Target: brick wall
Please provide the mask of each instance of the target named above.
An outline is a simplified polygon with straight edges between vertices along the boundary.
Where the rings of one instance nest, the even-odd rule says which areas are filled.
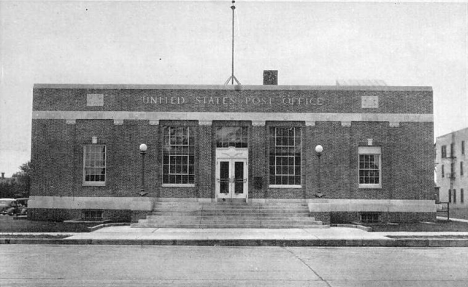
[[[182,89],[162,89],[155,85],[153,89],[117,89],[56,88],[50,87],[35,86],[34,91],[33,111],[139,111],[182,112],[186,111],[197,112],[269,112],[298,113],[308,112],[329,113],[362,113],[361,102],[361,96],[379,96],[379,108],[366,110],[370,113],[400,113],[431,114],[433,110],[432,99],[432,91],[425,89],[402,90],[390,87],[386,91],[384,86],[381,90],[368,90],[371,88],[363,88],[359,90],[349,90],[332,86],[322,89],[311,87],[305,90],[296,90],[292,87],[286,86],[277,86],[272,89],[262,89],[246,86],[241,90],[219,89],[188,88]],[[87,94],[104,94],[104,103],[103,107],[87,106]],[[145,103],[147,97],[168,99],[168,103]],[[312,99],[312,104],[298,103],[297,98]],[[321,99],[321,105],[317,105],[317,98]],[[175,100],[184,98],[184,102]],[[171,98],[176,101],[171,102]]]
[[[398,127],[391,127],[388,122],[367,121],[344,124],[338,121],[318,121],[312,124],[305,121],[286,122],[280,118],[276,121],[268,121],[261,125],[240,119],[219,118],[208,124],[195,121],[161,121],[157,124],[144,119],[127,119],[115,124],[113,120],[77,119],[75,123],[67,123],[65,119],[33,119],[32,134],[32,160],[37,167],[32,179],[32,195],[47,196],[92,196],[128,197],[137,196],[141,186],[141,157],[138,148],[141,143],[147,143],[145,175],[145,188],[149,196],[166,197],[214,198],[215,170],[215,145],[213,141],[213,128],[219,125],[247,125],[249,129],[249,197],[257,199],[266,198],[313,198],[318,189],[318,159],[313,148],[320,143],[324,148],[320,168],[322,193],[328,198],[399,199],[430,199],[433,195],[433,122],[400,122]],[[34,111],[80,111],[225,112],[336,113],[395,113],[432,114],[432,90],[351,90],[331,89],[292,90],[276,88],[272,90],[245,89],[240,91],[217,89],[142,89],[42,88],[34,88]],[[300,126],[302,130],[302,188],[268,188],[268,130],[270,126]],[[196,134],[196,175],[194,187],[166,187],[162,185],[162,129],[163,125],[180,125],[191,126]],[[360,189],[358,185],[358,147],[366,144],[371,137],[375,146],[382,147],[382,188],[370,189]],[[83,186],[83,146],[91,143],[92,136],[97,136],[98,144],[105,144],[107,148],[107,186]],[[144,103],[144,97],[184,98],[184,104],[154,104]],[[379,108],[362,110],[360,98],[364,95],[379,95]],[[283,100],[292,98],[323,99],[323,105],[284,104]],[[86,102],[87,94],[104,94],[104,105],[100,107],[87,107]],[[227,104],[198,103],[209,97],[225,100]]]
[[[268,170],[267,165],[268,167],[267,142],[267,134],[265,126],[252,126],[251,131],[249,137],[250,154],[249,155],[250,159],[249,178],[249,198],[262,199],[267,197]]]
[[[251,127],[249,183],[251,198],[311,198],[318,190],[318,159],[314,150],[316,144],[320,144],[325,148],[321,160],[321,181],[322,191],[327,198],[420,199],[431,199],[433,195],[432,166],[432,145],[428,140],[432,134],[432,124],[403,123],[398,127],[394,128],[385,123],[369,122],[357,122],[348,127],[344,127],[338,122],[319,122],[313,127],[302,126],[304,143],[302,154],[302,165],[303,187],[296,189],[268,189],[268,149],[266,141],[268,127],[276,124],[270,123],[265,126]],[[145,159],[145,188],[152,196],[169,197],[192,197],[213,198],[214,154],[215,147],[212,142],[212,126],[202,126],[194,127],[198,132],[197,162],[198,170],[195,187],[163,187],[161,176],[161,143],[162,133],[157,125],[148,125],[148,121],[124,121],[124,125],[114,125],[111,120],[77,120],[75,125],[66,124],[64,120],[35,120],[33,128],[33,160],[37,165],[36,173],[33,177],[33,195],[92,196],[134,196],[139,192],[141,184],[141,156],[138,149],[140,143],[147,143],[148,149]],[[367,138],[373,138],[374,145],[382,147],[382,188],[364,189],[358,187],[358,147],[364,144]],[[91,143],[92,136],[97,136],[99,144],[105,144],[107,148],[107,182],[105,187],[83,186],[83,146]],[[256,189],[253,183],[254,176],[262,179],[262,189]]]

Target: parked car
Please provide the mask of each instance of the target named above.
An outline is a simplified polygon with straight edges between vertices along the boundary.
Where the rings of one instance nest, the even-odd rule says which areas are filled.
[[[21,198],[15,199],[7,198],[4,198],[0,199],[0,214],[4,215],[6,214],[11,216],[14,215],[26,215],[27,213],[27,204],[28,198]]]

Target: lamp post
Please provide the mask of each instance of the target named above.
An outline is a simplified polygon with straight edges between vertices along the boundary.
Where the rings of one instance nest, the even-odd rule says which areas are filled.
[[[324,196],[321,191],[321,163],[320,159],[323,151],[323,147],[321,145],[317,145],[315,148],[315,151],[318,158],[318,192],[314,195],[319,198],[320,198]]]
[[[145,156],[147,149],[147,145],[145,144],[141,144],[139,147],[140,153],[142,157],[142,161],[141,176],[141,185],[140,196],[143,196],[147,195],[147,192],[145,192],[145,181],[144,177],[145,167]]]

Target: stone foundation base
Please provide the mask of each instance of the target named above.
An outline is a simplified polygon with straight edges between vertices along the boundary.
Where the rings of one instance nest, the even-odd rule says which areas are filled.
[[[315,216],[317,220],[322,220],[324,224],[342,224],[354,222],[372,223],[385,222],[409,222],[432,221],[436,221],[436,206],[434,201],[430,200],[396,200],[348,199],[310,199],[308,203],[311,216]],[[329,221],[325,221],[328,217]]]
[[[363,222],[362,218],[362,214],[369,214],[369,213],[377,215],[378,219],[378,222],[385,223],[389,222],[402,223],[409,223],[425,221],[432,222],[436,222],[436,214],[431,212],[416,212],[396,212],[392,213],[388,212],[330,212],[329,215],[330,220],[330,224],[345,224],[353,222]]]
[[[131,222],[134,223],[138,222],[138,220],[142,219],[146,219],[147,216],[149,212],[147,211],[132,211],[131,218]]]
[[[321,221],[323,225],[330,225],[331,219],[331,214],[326,212],[310,212],[310,217],[314,217],[316,221]]]
[[[32,208],[28,210],[28,219],[35,221],[54,221],[61,222],[67,220],[79,220],[83,218],[83,210],[75,209],[50,209]],[[102,210],[102,216],[103,220],[109,220],[113,222],[130,222],[132,218],[132,212],[129,210]]]

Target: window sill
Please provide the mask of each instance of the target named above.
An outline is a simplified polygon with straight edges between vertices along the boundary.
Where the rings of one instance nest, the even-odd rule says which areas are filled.
[[[281,189],[285,188],[289,188],[298,189],[303,187],[300,185],[270,185],[267,187],[272,188],[281,188]]]
[[[381,185],[371,184],[360,184],[359,187],[361,189],[381,189],[382,187]]]
[[[191,187],[195,187],[195,184],[162,184],[162,187],[187,187],[187,188]]]
[[[106,183],[104,182],[86,182],[82,183],[82,186],[106,186]]]

